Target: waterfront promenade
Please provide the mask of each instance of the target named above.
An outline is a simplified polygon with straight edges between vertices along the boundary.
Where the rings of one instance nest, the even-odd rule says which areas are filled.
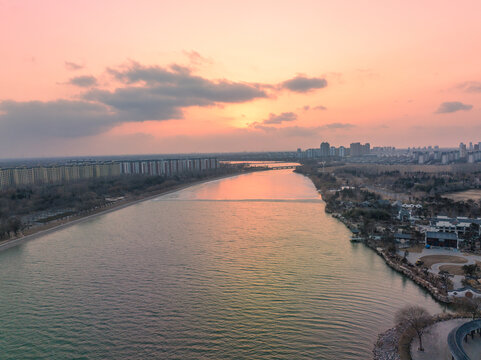
[[[411,343],[411,353],[413,360],[452,360],[452,356],[448,344],[448,336],[451,331],[466,323],[467,323],[473,320],[469,318],[463,318],[459,319],[455,319],[439,322],[427,328],[423,336],[423,343],[425,350],[424,352],[418,352],[419,342],[416,336]],[[463,342],[463,347],[471,360],[477,360],[480,358],[481,350],[481,338],[479,334],[476,334],[472,339],[470,335],[467,342]]]

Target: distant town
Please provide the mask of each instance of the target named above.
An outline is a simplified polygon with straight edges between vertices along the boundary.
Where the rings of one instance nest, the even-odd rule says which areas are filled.
[[[410,147],[407,149],[399,149],[389,146],[371,148],[369,143],[362,144],[358,142],[351,143],[349,147],[341,146],[338,147],[332,146],[327,142],[322,142],[319,148],[314,148],[303,150],[301,148],[297,149],[296,156],[299,159],[330,158],[339,158],[343,159],[348,158],[352,161],[357,162],[406,163],[431,164],[471,163],[473,163],[481,161],[481,142],[474,144],[471,142],[467,145],[461,142],[458,149],[441,148],[438,146]]]

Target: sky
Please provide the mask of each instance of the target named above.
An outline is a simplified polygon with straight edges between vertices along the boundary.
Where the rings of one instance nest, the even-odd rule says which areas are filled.
[[[456,146],[461,142],[481,142],[481,1],[380,1],[374,0],[298,1],[181,1],[111,0],[95,1],[0,1],[0,158],[50,156],[65,156],[248,151],[291,151],[318,146],[323,140],[337,146],[359,141],[376,146]]]

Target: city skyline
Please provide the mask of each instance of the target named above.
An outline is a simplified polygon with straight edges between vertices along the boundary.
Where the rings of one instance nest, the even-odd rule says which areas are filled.
[[[318,147],[320,139],[337,146],[357,142],[401,148],[435,145],[456,148],[460,142],[478,142],[481,92],[481,71],[478,64],[481,45],[476,39],[481,30],[478,19],[481,3],[474,1],[459,3],[429,1],[422,4],[401,4],[370,1],[366,4],[345,2],[327,3],[304,1],[295,4],[287,2],[246,2],[235,4],[216,1],[202,2],[152,2],[122,3],[105,1],[101,4],[89,1],[76,4],[54,1],[17,3],[0,1],[0,38],[6,50],[0,61],[0,158],[44,156],[79,156],[129,154],[234,152],[241,151],[282,151]]]

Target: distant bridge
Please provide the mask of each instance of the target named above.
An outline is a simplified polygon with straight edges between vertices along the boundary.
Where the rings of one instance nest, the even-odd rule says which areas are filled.
[[[278,166],[274,167],[270,167],[268,168],[274,170],[287,169],[294,169],[298,166],[294,165],[288,165],[284,166]]]

